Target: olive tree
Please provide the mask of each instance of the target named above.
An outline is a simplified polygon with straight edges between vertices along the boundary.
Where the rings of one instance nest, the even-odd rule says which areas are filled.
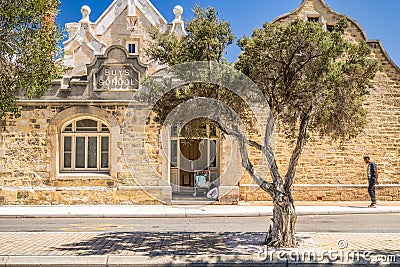
[[[332,32],[325,31],[321,24],[296,20],[287,24],[265,23],[262,28],[254,30],[252,37],[241,38],[238,43],[242,51],[234,67],[249,77],[257,85],[269,107],[262,141],[252,140],[244,133],[239,120],[245,121],[247,127],[252,122],[250,109],[242,99],[228,89],[213,83],[193,83],[167,92],[154,108],[159,123],[164,122],[169,113],[179,104],[194,98],[203,97],[218,99],[233,109],[216,108],[227,123],[215,122],[222,132],[237,139],[242,160],[242,165],[257,184],[272,197],[274,205],[272,226],[267,234],[267,245],[291,247],[295,245],[295,231],[296,215],[292,192],[297,165],[308,135],[312,133],[343,140],[356,137],[366,124],[366,111],[362,105],[377,69],[377,64],[370,56],[370,50],[365,42],[353,43],[346,40],[343,34],[348,22],[341,18]],[[212,67],[215,63],[228,64],[223,56],[225,50],[233,41],[234,37],[228,22],[218,19],[216,10],[212,8],[204,9],[197,6],[194,10],[195,17],[187,23],[186,36],[177,36],[161,32],[156,29],[152,31],[153,42],[147,50],[148,55],[161,63],[171,66],[197,61],[209,62],[209,74],[215,78]],[[278,169],[274,151],[271,144],[271,136],[278,127],[295,145],[287,170],[283,176]],[[255,148],[265,156],[269,166],[270,177],[261,177],[249,157],[249,147]],[[240,85],[243,81],[240,75],[230,72],[229,79]],[[180,75],[187,80],[187,76],[205,73],[202,69],[193,74],[180,69]],[[231,115],[233,111],[240,116]]]
[[[365,42],[356,43],[346,40],[344,32],[347,26],[347,20],[341,18],[332,32],[325,31],[320,23],[308,22],[300,20],[295,20],[287,24],[271,23],[264,24],[262,28],[255,29],[251,37],[241,38],[238,43],[242,50],[235,67],[251,78],[262,91],[271,110],[271,116],[267,124],[264,142],[255,146],[264,153],[270,167],[272,181],[264,180],[265,185],[261,187],[272,197],[274,205],[272,224],[267,237],[267,244],[273,246],[295,246],[295,228],[296,216],[292,192],[298,162],[303,149],[310,134],[328,137],[334,140],[346,140],[356,137],[362,130],[366,123],[366,111],[363,104],[372,80],[377,70],[377,62],[370,57],[370,50]],[[294,147],[286,173],[282,174],[278,169],[275,154],[270,142],[270,135],[276,129],[285,134],[286,138],[294,142]]]

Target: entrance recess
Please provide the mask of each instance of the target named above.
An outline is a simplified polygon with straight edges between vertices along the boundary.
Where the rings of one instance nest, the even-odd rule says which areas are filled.
[[[188,196],[193,196],[196,174],[203,170],[207,175],[207,180],[216,183],[219,176],[219,158],[220,154],[219,143],[219,139],[217,130],[209,125],[206,125],[207,133],[204,137],[194,138],[189,140],[179,135],[174,126],[171,127],[170,146],[170,158],[171,160],[169,168],[170,176],[170,182],[172,187],[173,193],[178,193],[185,194]]]

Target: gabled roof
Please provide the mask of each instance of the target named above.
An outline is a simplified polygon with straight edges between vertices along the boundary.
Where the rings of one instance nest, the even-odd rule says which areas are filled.
[[[319,1],[322,6],[323,6],[333,14],[340,16],[343,16],[350,21],[355,24],[362,34],[364,40],[368,40],[367,37],[367,36],[364,30],[355,20],[348,16],[337,12],[335,11],[328,5],[326,3],[324,0],[303,0],[299,7],[292,11],[279,16],[272,21],[272,23],[276,22],[283,18],[288,16],[294,13],[296,13],[303,9],[307,2]]]
[[[118,16],[125,10],[127,6],[128,0],[114,0],[110,5],[97,20],[94,24],[96,34],[103,35],[107,30],[113,23]],[[156,26],[165,25],[169,22],[165,19],[162,15],[154,6],[149,0],[136,0],[136,6],[144,15],[152,25]]]
[[[359,30],[360,31],[363,38],[367,43],[377,43],[381,50],[383,54],[391,65],[393,65],[396,70],[400,72],[400,68],[399,67],[390,57],[387,53],[382,44],[379,40],[370,40],[368,39],[364,29],[352,18],[348,16],[335,11],[328,5],[326,3],[324,0],[303,0],[301,4],[294,10],[290,12],[284,14],[276,18],[271,22],[273,23],[277,22],[280,20],[285,18],[286,17],[295,13],[297,13],[303,9],[307,3],[317,1],[331,13],[338,16],[343,16],[349,21],[355,25]]]

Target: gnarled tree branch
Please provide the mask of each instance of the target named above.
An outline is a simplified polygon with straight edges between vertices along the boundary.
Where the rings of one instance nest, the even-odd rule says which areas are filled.
[[[301,116],[301,121],[299,129],[299,131],[295,148],[292,153],[287,173],[285,176],[285,184],[284,186],[285,192],[291,192],[291,188],[293,184],[297,165],[303,148],[306,142],[307,133],[307,129],[310,119],[310,117],[308,113],[307,114],[303,114],[303,116]]]

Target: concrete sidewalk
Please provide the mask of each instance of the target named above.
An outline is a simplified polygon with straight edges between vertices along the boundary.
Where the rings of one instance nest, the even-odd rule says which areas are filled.
[[[0,217],[22,217],[26,218],[47,217],[62,217],[110,218],[114,217],[119,218],[177,218],[200,217],[248,217],[267,216],[272,215],[273,206],[269,205],[257,205],[257,203],[243,203],[239,205],[208,205],[186,206],[146,205],[137,206],[91,205],[86,205],[67,206],[63,205],[51,206],[0,206]],[[354,214],[375,214],[400,213],[400,205],[395,206],[390,202],[381,203],[377,208],[367,208],[368,202],[341,202],[336,205],[331,205],[335,203],[328,205],[321,205],[321,202],[307,203],[297,202],[296,210],[298,215],[319,215]]]
[[[20,233],[0,233],[2,244],[0,248],[0,266],[147,266],[233,266],[237,265],[246,266],[320,266],[324,263],[332,263],[328,266],[359,265],[365,265],[369,266],[382,265],[399,266],[400,260],[398,248],[400,244],[400,234],[396,233],[376,234],[372,233],[364,234],[342,233],[297,233],[298,248],[292,249],[285,249],[273,250],[262,245],[265,237],[264,233],[242,232],[140,232],[118,233],[58,233],[36,232],[22,232]]]

